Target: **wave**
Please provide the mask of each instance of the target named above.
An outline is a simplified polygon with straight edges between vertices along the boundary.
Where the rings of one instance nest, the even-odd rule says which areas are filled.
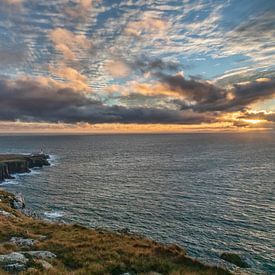
[[[19,182],[17,176],[14,176],[14,179],[7,179],[4,181],[0,183],[0,187],[10,185],[17,185],[21,183]]]
[[[47,218],[54,219],[63,217],[65,214],[64,212],[60,211],[47,211],[45,212],[44,213],[44,214]]]
[[[38,175],[40,174],[40,168],[32,168],[30,172],[26,173],[13,174],[12,176],[15,178],[11,179],[5,179],[5,181],[1,182],[0,186],[11,185],[16,185],[20,184],[20,178],[25,176],[29,176]]]
[[[58,163],[59,157],[57,155],[51,154],[48,156],[51,157],[47,160],[50,162],[51,166],[56,166]]]

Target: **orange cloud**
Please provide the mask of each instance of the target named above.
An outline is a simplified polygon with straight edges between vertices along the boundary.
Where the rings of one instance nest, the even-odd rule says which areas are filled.
[[[76,70],[70,67],[62,66],[58,68],[55,68],[51,66],[49,68],[51,72],[52,72],[57,76],[62,78],[68,82],[67,87],[69,84],[69,87],[77,91],[91,91],[91,90],[87,83],[87,77],[84,75],[83,75]]]
[[[179,98],[183,98],[182,94],[178,93],[177,91],[171,90],[168,86],[168,85],[158,82],[152,83],[142,83],[135,81],[131,81],[124,85],[112,85],[106,88],[106,91],[110,93],[114,93],[118,92],[124,96],[127,96],[134,93],[135,94],[139,94],[147,96],[163,96]]]
[[[78,0],[77,3],[78,1],[78,6],[79,4],[82,8],[86,9],[91,7],[92,5],[92,0]]]
[[[121,61],[117,60],[113,60],[108,62],[107,62],[104,67],[107,72],[108,73],[112,76],[116,78],[123,77],[125,77],[129,75],[131,70],[130,69],[126,64]]]
[[[12,5],[21,5],[23,2],[23,0],[0,0],[0,5],[2,3]]]
[[[89,18],[89,12],[93,6],[94,3],[97,3],[101,1],[99,0],[75,0],[74,3],[75,5],[72,7],[66,7],[65,9],[65,13],[71,17],[83,20]]]
[[[54,44],[56,49],[61,52],[66,59],[74,59],[75,57],[75,51],[79,51],[79,49],[89,49],[92,45],[92,43],[83,35],[77,35],[73,33],[68,30],[61,28],[56,28],[49,33],[49,37],[52,41]]]
[[[48,134],[52,133],[56,134],[61,133],[86,134],[131,133],[189,133],[196,132],[194,133],[203,132],[233,132],[262,131],[266,130],[266,128],[235,127],[233,127],[231,123],[220,123],[220,122],[208,124],[196,125],[179,125],[147,124],[124,124],[118,123],[112,124],[108,123],[102,124],[95,124],[93,125],[85,123],[72,124],[56,123],[29,123],[17,121],[18,122],[8,122],[2,121],[0,124],[0,129],[1,133],[33,133]]]

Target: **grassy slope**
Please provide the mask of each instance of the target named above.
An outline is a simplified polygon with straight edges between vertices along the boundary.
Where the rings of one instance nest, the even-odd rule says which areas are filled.
[[[120,274],[124,272],[136,272],[140,274],[148,274],[152,271],[159,272],[165,274],[230,274],[219,268],[206,266],[190,258],[186,255],[184,250],[175,245],[163,245],[141,237],[133,235],[121,234],[100,230],[95,230],[89,229],[76,225],[69,225],[48,223],[44,221],[32,219],[15,210],[11,209],[9,205],[9,199],[12,195],[0,190],[0,209],[13,213],[17,218],[8,218],[0,215],[0,254],[23,250],[23,249],[8,242],[12,236],[16,236],[37,239],[42,235],[48,236],[45,240],[39,242],[30,250],[47,250],[56,254],[58,258],[50,261],[55,268],[46,272],[39,269],[39,266],[21,274]]]

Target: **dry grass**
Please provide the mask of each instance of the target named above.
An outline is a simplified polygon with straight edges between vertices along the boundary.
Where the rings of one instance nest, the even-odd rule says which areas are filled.
[[[93,230],[77,225],[53,224],[27,217],[21,213],[10,208],[9,205],[9,194],[0,190],[0,198],[2,198],[2,202],[0,202],[0,209],[13,213],[17,218],[8,218],[0,215],[0,254],[9,253],[13,251],[18,251],[29,248],[21,248],[8,243],[11,237],[16,236],[28,238],[39,239],[42,235],[47,236],[45,240],[38,241],[31,250],[47,250],[56,254],[57,258],[50,261],[55,268],[49,271],[43,271],[39,265],[21,274],[70,274],[74,275],[81,274],[121,274],[125,272],[131,272],[141,274],[149,274],[154,271],[164,274],[228,274],[230,273],[220,268],[203,265],[199,262],[188,257],[183,249],[175,245],[163,245],[153,241],[138,236],[118,233],[101,230]]]

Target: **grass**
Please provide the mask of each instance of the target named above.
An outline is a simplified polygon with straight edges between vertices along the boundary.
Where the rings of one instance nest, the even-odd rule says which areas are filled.
[[[150,272],[158,272],[164,274],[191,274],[230,274],[229,272],[217,267],[207,266],[187,256],[185,250],[175,245],[164,245],[135,235],[118,233],[102,230],[96,230],[90,229],[77,225],[70,225],[50,223],[41,220],[37,220],[26,216],[20,212],[12,209],[9,205],[14,195],[0,190],[0,209],[13,213],[17,217],[13,218],[8,218],[0,215],[0,254],[23,250],[28,248],[21,248],[9,243],[10,238],[16,236],[40,240],[41,234],[47,238],[37,242],[30,250],[47,250],[56,254],[57,258],[53,260],[49,261],[55,268],[44,272],[39,265],[35,266],[20,274],[67,274],[71,275],[90,274],[121,274],[125,272],[131,272],[135,274],[150,274]],[[0,274],[6,274],[1,269]]]
[[[21,161],[25,159],[23,155],[15,154],[0,154],[0,162],[5,162],[11,160]]]

